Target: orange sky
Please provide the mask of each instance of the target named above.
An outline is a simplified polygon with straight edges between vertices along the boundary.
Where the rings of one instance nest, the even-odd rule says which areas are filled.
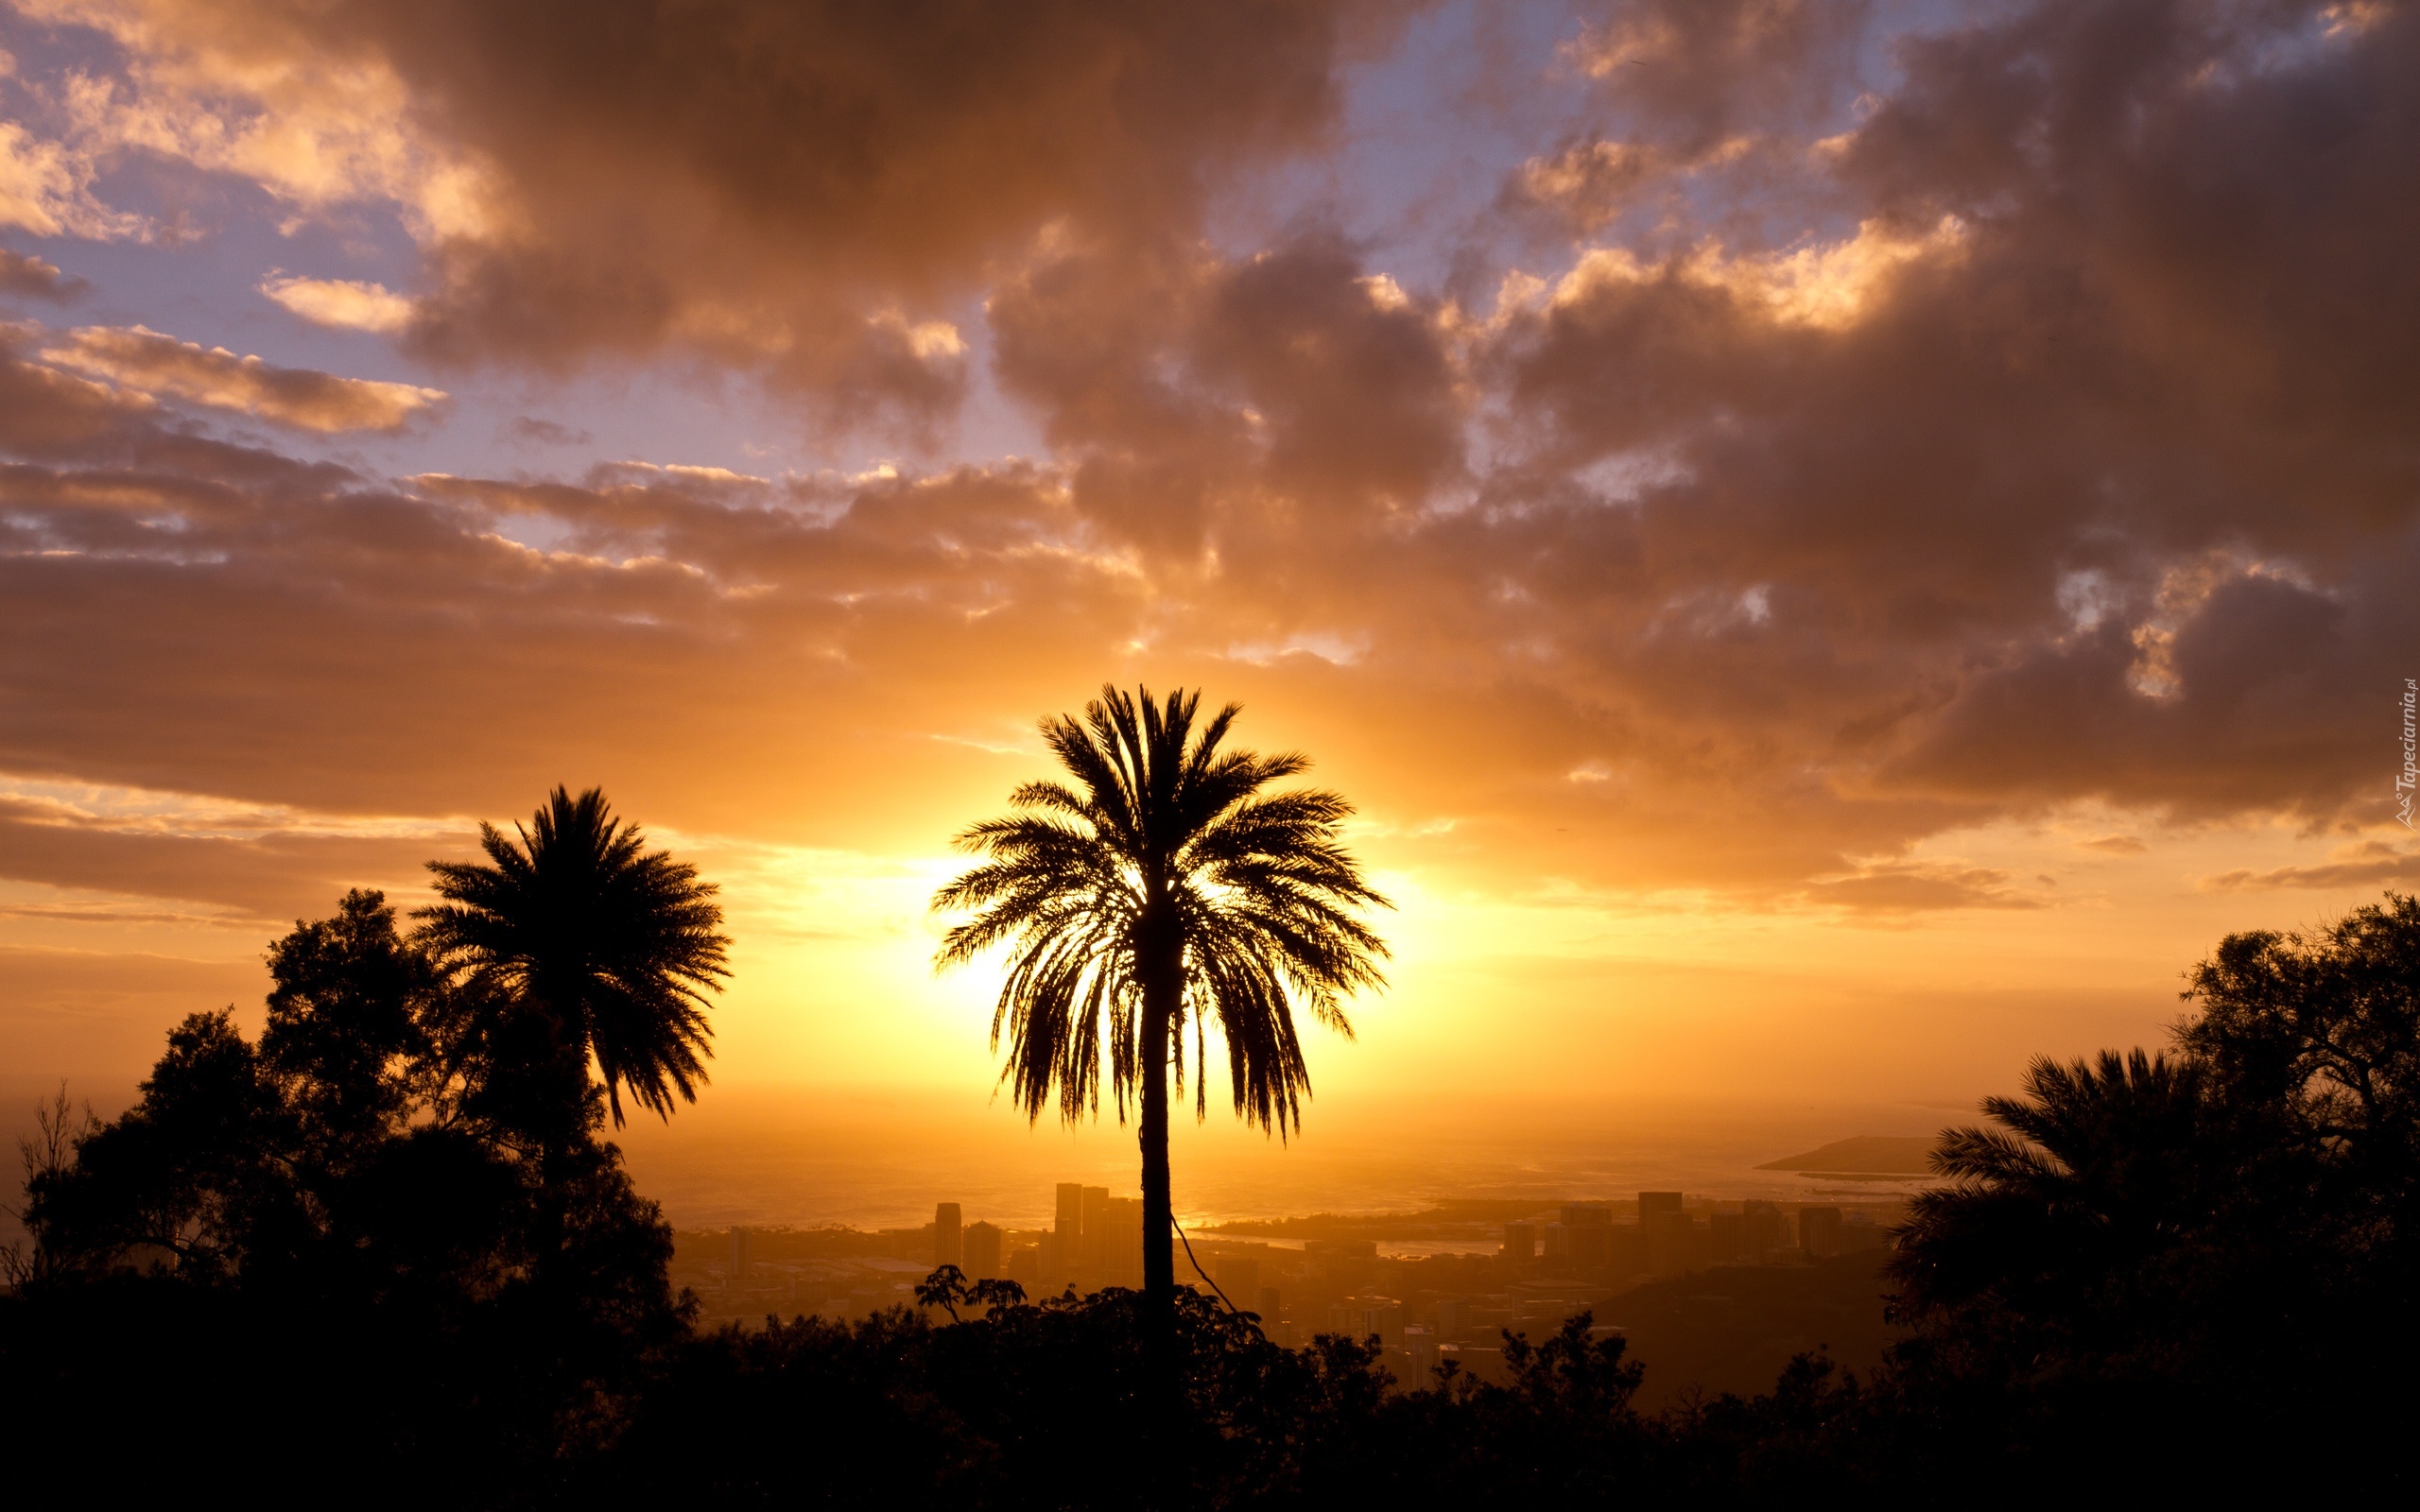
[[[981,1108],[989,980],[929,972],[948,836],[1043,769],[1032,723],[1118,679],[1241,699],[1243,744],[1302,749],[1360,807],[1353,843],[1394,899],[1392,990],[1357,1009],[1358,1041],[1313,1043],[1314,1122],[1404,1106],[1858,1105],[1926,1122],[2013,1080],[2026,1056],[2156,1040],[2187,968],[2228,930],[2305,925],[2420,876],[2395,801],[2404,679],[2420,674],[2418,302],[2419,20],[2410,8],[1703,4],[954,7],[943,27],[912,7],[596,5],[18,0],[0,16],[0,1089],[129,1086],[184,1011],[259,999],[267,939],[354,884],[397,891],[559,782],[592,784],[724,885],[739,973],[717,1020],[716,1088],[769,1097],[839,1088]]]

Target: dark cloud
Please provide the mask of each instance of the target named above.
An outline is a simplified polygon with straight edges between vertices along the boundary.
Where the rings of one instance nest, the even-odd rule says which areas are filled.
[[[63,275],[58,266],[41,258],[0,248],[0,295],[35,298],[57,301],[76,299],[90,288],[83,279]]]
[[[923,420],[954,404],[964,386],[964,345],[951,325],[975,308],[992,269],[1064,232],[1143,249],[1183,246],[1197,232],[1204,197],[1236,172],[1321,144],[1339,111],[1340,64],[1387,32],[1392,5],[1278,0],[1213,7],[1154,7],[1080,0],[1011,6],[921,0],[889,6],[722,0],[693,4],[351,0],[302,9],[225,1],[181,20],[183,51],[272,66],[390,69],[407,94],[411,129],[476,177],[475,208],[433,218],[408,340],[439,358],[555,365],[676,348],[767,373],[803,390],[836,421]]]
[[[590,432],[542,418],[516,416],[500,429],[499,435],[513,441],[551,446],[586,445],[592,438]]]

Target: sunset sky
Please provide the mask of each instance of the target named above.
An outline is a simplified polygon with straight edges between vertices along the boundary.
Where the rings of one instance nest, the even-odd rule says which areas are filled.
[[[1313,1046],[1313,1137],[1403,1108],[1857,1105],[1922,1130],[2014,1081],[2028,1056],[2157,1040],[2188,967],[2229,930],[2306,925],[2420,879],[2420,850],[2396,810],[2404,688],[2420,663],[2420,9],[2391,3],[1853,3],[1017,5],[482,0],[0,0],[0,1091],[17,1105],[59,1080],[121,1101],[184,1012],[260,1000],[266,942],[355,885],[423,899],[421,862],[468,856],[476,822],[526,816],[554,782],[591,786],[722,885],[735,947],[708,1103],[855,1097],[909,1125],[939,1108],[1015,1138],[983,1040],[995,977],[930,971],[951,834],[1046,769],[1033,724],[1114,680],[1241,701],[1243,745],[1303,750],[1358,808],[1352,844],[1393,901],[1392,989]]]

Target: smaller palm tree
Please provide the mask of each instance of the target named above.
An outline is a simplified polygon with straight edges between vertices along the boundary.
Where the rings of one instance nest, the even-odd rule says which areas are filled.
[[[592,1057],[616,1127],[623,1124],[622,1095],[666,1118],[676,1097],[694,1102],[712,1036],[703,1008],[729,971],[715,887],[665,851],[647,851],[638,828],[616,820],[596,788],[574,797],[559,785],[516,839],[482,823],[481,843],[491,864],[431,862],[441,903],[416,911],[422,940],[476,1000],[494,1001],[534,1033],[502,1038],[539,1046],[532,1054],[553,1060],[534,1080],[554,1079],[564,1094],[585,1100]]]
[[[1167,1107],[1170,1074],[1182,1091],[1188,1028],[1195,1046],[1197,1116],[1206,1116],[1206,1082],[1198,1070],[1213,1020],[1225,1045],[1236,1113],[1282,1135],[1296,1125],[1310,1084],[1292,1012],[1296,1004],[1349,1038],[1343,996],[1380,985],[1385,945],[1354,913],[1387,902],[1366,885],[1337,833],[1351,806],[1332,791],[1265,791],[1308,767],[1307,758],[1220,749],[1240,708],[1231,703],[1195,731],[1200,695],[1175,690],[1163,704],[1110,687],[1078,719],[1046,718],[1041,733],[1075,783],[1029,782],[1011,796],[1019,814],[973,826],[956,843],[987,859],[936,894],[934,907],[973,913],[945,934],[937,965],[954,967],[997,946],[1010,957],[991,1029],[994,1049],[1008,1036],[1007,1081],[1019,1106],[1037,1121],[1055,1095],[1067,1120],[1098,1112],[1104,1058],[1118,1119],[1138,1104],[1146,1298],[1164,1311],[1174,1298]]]
[[[2231,1166],[2207,1120],[2201,1065],[2136,1050],[2063,1065],[2045,1057],[2031,1062],[2023,1097],[1993,1096],[1981,1106],[1998,1128],[1962,1127],[1944,1131],[1931,1163],[1951,1184],[1917,1194],[1888,1268],[1911,1315],[1971,1313],[2019,1330],[2049,1328],[2064,1335],[2143,1324],[2148,1303],[2193,1267],[2224,1194],[2216,1189]]]

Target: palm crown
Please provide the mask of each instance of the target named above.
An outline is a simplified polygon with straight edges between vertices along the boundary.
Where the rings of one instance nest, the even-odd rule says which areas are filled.
[[[430,863],[442,903],[417,911],[424,939],[444,963],[520,1009],[543,1015],[558,1051],[581,1068],[593,1054],[617,1126],[623,1122],[620,1091],[661,1116],[668,1116],[674,1095],[694,1102],[712,1036],[702,1008],[728,971],[715,887],[665,851],[646,851],[637,827],[616,821],[598,789],[573,797],[559,785],[516,839],[482,823],[481,843],[492,864]]]
[[[987,858],[937,894],[934,906],[974,914],[946,932],[938,964],[958,965],[994,946],[1006,946],[1010,963],[993,1020],[992,1044],[1010,1043],[1004,1076],[1021,1107],[1037,1119],[1055,1092],[1068,1120],[1098,1109],[1104,1057],[1119,1119],[1161,1065],[1172,1060],[1181,1088],[1187,1023],[1200,1058],[1213,1019],[1225,1044],[1236,1113],[1280,1133],[1296,1125],[1309,1080],[1291,1009],[1298,1001],[1323,1023],[1350,1036],[1343,995],[1384,984],[1376,964],[1387,947],[1352,911],[1386,902],[1362,881],[1337,833],[1351,806],[1331,791],[1263,791],[1309,766],[1302,755],[1219,750],[1239,709],[1231,703],[1194,732],[1199,695],[1174,691],[1162,707],[1108,687],[1081,719],[1045,719],[1044,739],[1076,783],[1027,782],[1011,799],[1021,813],[970,827],[957,844]],[[1206,1110],[1206,1086],[1196,1074],[1197,1111]]]

